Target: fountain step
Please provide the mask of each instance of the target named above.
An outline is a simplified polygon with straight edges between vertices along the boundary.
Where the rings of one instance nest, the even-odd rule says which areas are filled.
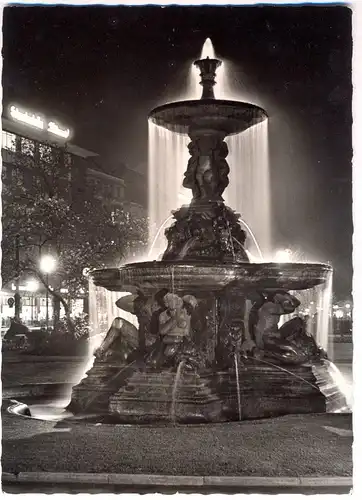
[[[71,401],[67,408],[72,412],[78,413],[81,411],[107,411],[110,397],[124,384],[126,380],[137,367],[131,364],[122,366],[121,362],[115,366],[114,362],[107,363],[95,361],[93,367],[87,372],[88,376],[83,379],[79,384],[73,387]]]
[[[123,418],[131,413],[150,418],[151,415],[163,413],[165,420],[173,419],[172,414],[173,410],[176,406],[178,410],[177,421],[191,414],[198,419],[202,418],[207,420],[221,414],[221,404],[217,394],[212,392],[202,379],[196,373],[185,373],[178,378],[177,374],[161,371],[157,373],[153,372],[137,372],[129,378],[126,385],[110,398],[109,408],[111,413],[115,413]]]

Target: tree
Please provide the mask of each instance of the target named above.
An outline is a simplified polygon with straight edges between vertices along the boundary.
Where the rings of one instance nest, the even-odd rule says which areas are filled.
[[[51,145],[40,145],[37,152],[29,144],[29,149],[23,149],[21,153],[14,153],[11,183],[5,181],[3,190],[2,241],[2,271],[3,285],[25,273],[35,276],[44,286],[54,298],[56,320],[62,304],[69,329],[74,332],[74,325],[71,318],[69,304],[61,289],[68,289],[67,296],[75,299],[87,286],[87,279],[83,273],[84,268],[117,267],[129,256],[145,249],[147,220],[140,218],[136,218],[123,207],[112,208],[107,200],[100,199],[94,186],[85,183],[85,178],[80,176],[81,188],[74,197],[71,187],[76,173],[69,161],[66,149],[56,148]],[[55,271],[49,277],[49,283],[46,275],[39,269],[39,260],[43,254],[50,254],[56,259],[57,265]],[[20,261],[18,267],[14,257],[15,253],[14,246],[17,235],[20,243]]]

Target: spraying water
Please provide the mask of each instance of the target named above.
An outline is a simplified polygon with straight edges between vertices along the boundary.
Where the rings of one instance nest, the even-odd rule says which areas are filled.
[[[239,375],[238,358],[237,353],[234,353],[234,360],[236,377],[237,391],[238,411],[239,418],[240,422],[242,420],[241,407],[241,401],[240,384]]]
[[[244,220],[240,218],[239,220],[242,225],[246,228],[249,233],[249,234],[251,237],[255,247],[258,253],[260,261],[262,261],[264,260],[262,252],[257,240],[253,232],[248,224]]]
[[[317,304],[317,310],[316,314],[317,318],[316,323],[316,338],[318,342],[328,353],[331,358],[333,358],[333,342],[329,343],[329,335],[332,330],[332,318],[331,314],[332,308],[332,283],[333,277],[332,272],[328,277],[325,285],[320,292]]]
[[[182,369],[185,361],[181,361],[178,366],[176,372],[175,379],[172,392],[171,415],[171,419],[172,423],[176,424],[176,411],[177,393],[178,387],[181,379]]]
[[[156,257],[155,253],[155,249],[156,245],[158,243],[158,239],[162,234],[163,238],[162,246],[165,246],[166,242],[166,239],[162,231],[166,228],[167,224],[173,219],[173,215],[170,215],[162,224],[159,228],[155,236],[148,253],[148,259],[153,259],[151,258]]]
[[[215,96],[219,99],[231,100],[235,99],[235,92],[233,91],[230,79],[230,64],[223,56],[223,65],[218,69],[217,76],[217,83]],[[192,63],[190,69],[186,99],[196,100],[201,98],[201,91],[199,71]],[[208,58],[212,59],[217,58],[211,39],[207,38],[204,43],[199,58],[202,59]],[[244,100],[246,96],[238,96],[238,100]]]
[[[187,146],[190,141],[188,137],[169,131],[149,122],[149,217],[150,221],[149,234],[149,240],[153,245],[153,253],[158,255],[165,250],[166,240],[158,237],[156,242],[155,237],[166,219],[172,211],[190,202],[192,196],[191,191],[182,187],[183,178],[186,168],[189,156]]]
[[[249,230],[252,228],[254,244],[257,240],[258,254],[271,254],[271,213],[270,190],[268,137],[268,120],[252,127],[244,132],[226,139],[229,147],[228,162],[230,166],[229,184],[225,191],[224,196],[226,203],[239,213],[246,222]]]
[[[267,119],[261,123],[252,127],[243,133],[226,139],[229,146],[230,182],[225,192],[225,202],[238,212],[247,222],[249,231],[260,255],[270,252],[271,242],[270,190],[269,171],[268,130]],[[187,145],[190,141],[188,137],[167,130],[149,122],[149,193],[150,243],[153,243],[157,232],[172,210],[191,201],[191,191],[181,187],[189,156]],[[223,59],[223,63],[217,72],[217,84],[215,88],[215,96],[220,99],[235,99],[228,82],[228,65]],[[191,64],[188,93],[185,99],[200,99],[201,91],[199,71],[195,66]],[[215,58],[215,53],[211,40],[207,38],[199,58]],[[158,237],[153,249],[156,256],[163,252],[166,246],[166,239]]]
[[[291,375],[297,378],[314,388],[318,390],[319,390],[318,386],[315,386],[317,385],[311,383],[302,377],[286,369],[272,363],[258,358],[258,361],[263,363],[274,367]]]

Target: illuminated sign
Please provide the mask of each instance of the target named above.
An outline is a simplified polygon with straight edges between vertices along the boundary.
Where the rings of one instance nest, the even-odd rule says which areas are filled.
[[[57,124],[53,122],[49,122],[48,125],[48,132],[49,132],[64,138],[68,138],[70,134],[70,130],[68,129],[61,129]]]
[[[44,123],[41,117],[24,111],[19,110],[17,107],[11,105],[10,112],[11,117],[18,121],[22,122],[35,127],[39,129],[44,129]]]
[[[66,130],[53,121],[46,122],[44,119],[39,116],[20,109],[13,105],[10,108],[10,113],[11,117],[15,120],[42,130],[46,130],[50,133],[59,137],[66,139],[70,136],[70,130],[67,128]]]

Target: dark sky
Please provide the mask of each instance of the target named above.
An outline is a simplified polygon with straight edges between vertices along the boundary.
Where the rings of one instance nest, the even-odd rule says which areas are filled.
[[[74,142],[107,156],[113,163],[124,162],[132,167],[139,167],[147,161],[147,114],[154,106],[176,97],[182,91],[190,61],[198,57],[205,38],[210,37],[218,55],[230,61],[235,71],[234,84],[235,92],[244,92],[256,103],[264,107],[270,116],[270,137],[274,231],[275,242],[281,245],[295,245],[316,258],[331,261],[335,268],[335,290],[340,296],[349,293],[351,286],[352,221],[351,208],[351,49],[351,11],[346,7],[337,6],[269,7],[99,7],[8,7],[4,9],[3,28],[3,89],[4,103],[15,101],[53,115],[75,128]]]

